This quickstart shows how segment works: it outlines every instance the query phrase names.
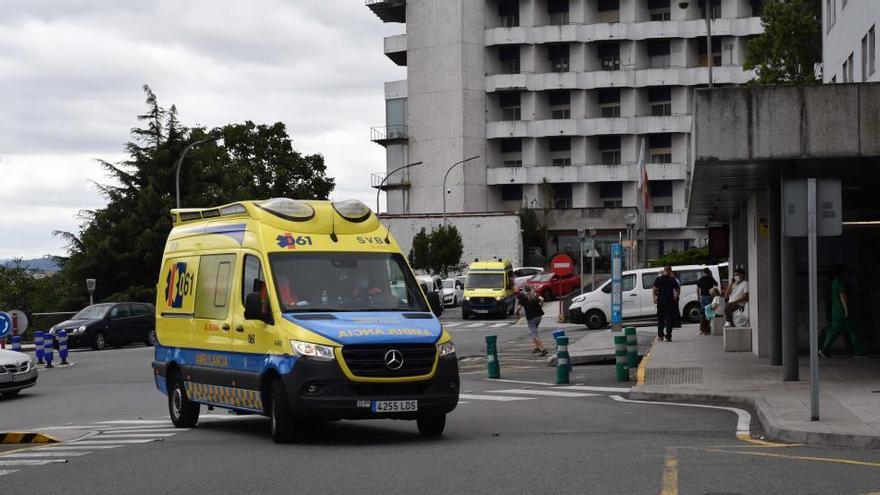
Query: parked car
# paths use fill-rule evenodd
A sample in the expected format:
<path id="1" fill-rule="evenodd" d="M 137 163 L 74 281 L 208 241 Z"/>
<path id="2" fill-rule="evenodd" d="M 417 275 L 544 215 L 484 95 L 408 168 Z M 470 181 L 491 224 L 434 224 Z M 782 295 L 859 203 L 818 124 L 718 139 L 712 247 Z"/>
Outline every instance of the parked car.
<path id="1" fill-rule="evenodd" d="M 36 363 L 31 357 L 23 353 L 9 350 L 0 350 L 0 394 L 4 397 L 14 396 L 24 389 L 35 386 L 38 377 L 38 373 Z"/>
<path id="2" fill-rule="evenodd" d="M 622 315 L 624 319 L 652 317 L 656 315 L 656 306 L 653 301 L 653 284 L 661 268 L 650 268 L 622 272 L 621 280 L 622 302 Z M 583 323 L 592 330 L 605 327 L 609 321 L 611 309 L 611 280 L 608 280 L 594 291 L 574 297 L 569 310 L 569 320 L 574 323 Z M 688 265 L 672 267 L 676 278 L 680 284 L 680 292 L 679 303 L 683 321 L 690 322 L 699 322 L 700 309 L 697 297 L 696 283 L 702 275 L 703 265 Z M 720 282 L 719 269 L 726 271 L 726 264 L 708 266 L 715 280 Z"/>
<path id="3" fill-rule="evenodd" d="M 442 313 L 445 305 L 443 301 L 443 287 L 442 280 L 439 275 L 417 275 L 416 278 L 419 283 L 427 287 L 427 292 L 436 293 L 441 303 L 438 311 L 435 311 L 435 315 L 439 317 Z"/>
<path id="4" fill-rule="evenodd" d="M 86 307 L 71 318 L 55 325 L 48 331 L 53 334 L 64 328 L 68 336 L 68 348 L 91 347 L 99 351 L 109 345 L 120 347 L 131 343 L 142 342 L 149 347 L 156 343 L 155 322 L 155 307 L 150 303 L 118 302 L 97 304 Z"/>
<path id="5" fill-rule="evenodd" d="M 580 289 L 581 280 L 578 275 L 572 274 L 561 276 L 553 272 L 540 272 L 528 280 L 526 284 L 532 287 L 536 294 L 548 301 L 563 296 Z"/>
<path id="6" fill-rule="evenodd" d="M 443 279 L 442 282 L 443 287 L 442 298 L 444 306 L 456 307 L 460 303 L 463 297 L 464 289 L 464 282 L 460 282 L 455 279 Z"/>
<path id="7" fill-rule="evenodd" d="M 520 289 L 526 282 L 534 276 L 545 271 L 543 268 L 535 267 L 521 267 L 513 269 L 514 281 L 514 285 L 516 289 Z"/>

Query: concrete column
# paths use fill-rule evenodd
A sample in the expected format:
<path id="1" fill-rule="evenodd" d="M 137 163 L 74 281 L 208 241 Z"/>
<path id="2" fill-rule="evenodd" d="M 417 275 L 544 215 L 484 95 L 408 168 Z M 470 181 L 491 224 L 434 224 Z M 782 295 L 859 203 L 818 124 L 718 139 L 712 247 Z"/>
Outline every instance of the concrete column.
<path id="1" fill-rule="evenodd" d="M 799 359 L 797 313 L 797 288 L 795 249 L 796 239 L 782 236 L 780 231 L 780 279 L 781 289 L 780 319 L 782 334 L 782 349 L 783 381 L 799 381 Z M 781 215 L 781 204 L 779 214 Z"/>
<path id="2" fill-rule="evenodd" d="M 769 347 L 770 361 L 771 365 L 778 366 L 782 365 L 782 337 L 781 314 L 782 301 L 781 290 L 781 223 L 780 219 L 781 211 L 781 185 L 773 180 L 769 185 L 767 192 L 767 202 L 768 220 L 770 233 L 768 241 L 768 248 L 769 254 L 767 262 L 768 268 L 769 295 L 768 321 L 770 342 Z"/>

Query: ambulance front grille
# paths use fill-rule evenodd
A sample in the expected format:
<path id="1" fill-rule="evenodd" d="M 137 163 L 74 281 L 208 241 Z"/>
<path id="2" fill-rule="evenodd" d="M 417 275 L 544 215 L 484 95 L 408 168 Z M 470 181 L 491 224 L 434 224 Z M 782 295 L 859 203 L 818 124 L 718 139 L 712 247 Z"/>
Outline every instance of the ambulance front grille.
<path id="1" fill-rule="evenodd" d="M 342 356 L 347 366 L 354 375 L 362 377 L 402 377 L 424 375 L 430 373 L 434 365 L 436 350 L 435 345 L 409 344 L 383 344 L 379 345 L 350 345 L 342 347 Z M 392 350 L 398 350 L 402 356 L 403 365 L 397 371 L 386 366 L 386 354 Z"/>

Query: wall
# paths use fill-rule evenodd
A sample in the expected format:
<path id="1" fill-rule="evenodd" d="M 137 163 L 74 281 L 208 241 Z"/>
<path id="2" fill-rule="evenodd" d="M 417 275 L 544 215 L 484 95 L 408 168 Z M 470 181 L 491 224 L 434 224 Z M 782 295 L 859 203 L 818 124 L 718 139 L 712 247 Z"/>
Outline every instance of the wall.
<path id="1" fill-rule="evenodd" d="M 842 0 L 836 0 L 836 21 L 832 27 L 828 27 L 829 18 L 826 1 L 822 0 L 823 18 L 823 82 L 830 83 L 832 78 L 836 76 L 836 82 L 843 82 L 842 66 L 852 52 L 854 65 L 853 70 L 854 81 L 862 81 L 861 75 L 862 67 L 862 48 L 861 41 L 873 24 L 875 28 L 875 39 L 880 28 L 880 12 L 876 0 L 849 0 L 844 8 Z M 866 79 L 869 81 L 880 81 L 880 62 L 876 58 L 877 46 L 875 46 L 875 72 Z"/>

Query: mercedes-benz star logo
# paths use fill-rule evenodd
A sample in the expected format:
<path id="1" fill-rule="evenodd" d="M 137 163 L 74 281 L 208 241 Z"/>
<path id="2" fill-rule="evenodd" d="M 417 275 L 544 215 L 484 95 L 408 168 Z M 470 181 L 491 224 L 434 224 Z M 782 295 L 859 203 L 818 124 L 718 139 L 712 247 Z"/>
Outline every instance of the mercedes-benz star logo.
<path id="1" fill-rule="evenodd" d="M 384 358 L 385 363 L 387 368 L 391 370 L 396 371 L 400 369 L 403 365 L 403 356 L 401 352 L 395 349 L 391 349 L 385 353 Z"/>

